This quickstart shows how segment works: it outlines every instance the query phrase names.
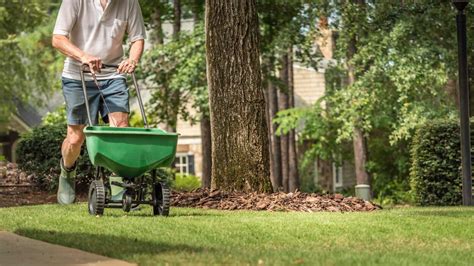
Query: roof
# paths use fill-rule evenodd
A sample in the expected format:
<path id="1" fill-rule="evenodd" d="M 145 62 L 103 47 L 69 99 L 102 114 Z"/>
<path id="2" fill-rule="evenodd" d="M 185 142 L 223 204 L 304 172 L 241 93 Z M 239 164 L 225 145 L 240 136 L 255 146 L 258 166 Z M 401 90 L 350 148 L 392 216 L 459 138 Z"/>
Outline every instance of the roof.
<path id="1" fill-rule="evenodd" d="M 38 112 L 34 107 L 27 103 L 23 103 L 19 101 L 15 101 L 16 103 L 16 107 L 17 111 L 15 115 L 30 128 L 38 125 L 42 122 L 41 116 Z"/>

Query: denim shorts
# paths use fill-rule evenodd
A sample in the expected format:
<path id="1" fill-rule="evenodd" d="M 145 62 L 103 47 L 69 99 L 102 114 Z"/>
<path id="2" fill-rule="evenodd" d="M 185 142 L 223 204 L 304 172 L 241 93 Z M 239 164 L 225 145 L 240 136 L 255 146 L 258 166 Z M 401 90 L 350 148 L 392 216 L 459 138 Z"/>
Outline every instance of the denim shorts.
<path id="1" fill-rule="evenodd" d="M 101 91 L 97 87 L 94 81 L 86 81 L 85 83 L 91 116 L 92 122 L 91 120 L 92 125 L 97 125 L 99 114 L 100 114 L 104 122 L 108 123 L 108 113 L 119 112 L 129 113 L 129 92 L 125 79 L 119 78 L 118 79 L 100 80 L 98 81 Z M 67 119 L 68 125 L 84 125 L 89 124 L 81 81 L 62 77 L 62 89 L 66 104 Z M 103 97 L 99 93 L 102 92 Z"/>

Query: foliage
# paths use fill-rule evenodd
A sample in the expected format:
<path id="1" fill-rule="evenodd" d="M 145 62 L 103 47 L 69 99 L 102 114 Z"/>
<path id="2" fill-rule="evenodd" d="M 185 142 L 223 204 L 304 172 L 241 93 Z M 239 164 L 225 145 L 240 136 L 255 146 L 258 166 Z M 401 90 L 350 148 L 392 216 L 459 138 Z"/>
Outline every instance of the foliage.
<path id="1" fill-rule="evenodd" d="M 47 124 L 42 125 L 23 135 L 18 145 L 17 152 L 19 168 L 29 174 L 33 174 L 35 183 L 43 189 L 51 191 L 56 190 L 58 179 L 60 172 L 61 145 L 66 133 L 66 124 Z M 87 154 L 87 150 L 84 146 L 81 152 L 82 155 L 77 162 L 77 179 L 79 187 L 85 188 L 93 178 L 94 174 L 94 169 L 91 165 Z"/>
<path id="2" fill-rule="evenodd" d="M 257 1 L 257 6 L 260 24 L 260 52 L 262 59 L 262 73 L 264 82 L 271 82 L 276 85 L 280 90 L 284 91 L 288 90 L 277 76 L 276 71 L 281 63 L 278 59 L 285 54 L 292 48 L 295 52 L 295 56 L 300 64 L 316 69 L 317 65 L 321 58 L 321 54 L 314 47 L 314 39 L 318 33 L 314 23 L 316 20 L 315 10 L 319 10 L 321 1 L 309 1 L 305 4 L 303 1 L 265 0 Z"/>
<path id="3" fill-rule="evenodd" d="M 426 123 L 418 128 L 414 137 L 411 151 L 412 161 L 412 165 L 410 174 L 412 187 L 414 191 L 416 202 L 421 205 L 459 205 L 462 201 L 461 195 L 462 187 L 461 170 L 460 137 L 459 139 L 460 131 L 459 124 L 451 120 Z"/>
<path id="4" fill-rule="evenodd" d="M 67 123 L 67 121 L 66 106 L 64 105 L 60 106 L 57 110 L 53 112 L 49 112 L 44 116 L 42 120 L 42 124 L 47 125 L 64 125 L 64 127 Z"/>
<path id="5" fill-rule="evenodd" d="M 455 98 L 447 88 L 448 81 L 455 79 L 456 44 L 454 20 L 444 23 L 446 14 L 455 14 L 449 2 L 418 1 L 414 2 L 369 1 L 364 5 L 334 1 L 326 1 L 327 5 L 323 11 L 330 19 L 331 27 L 337 31 L 336 60 L 326 71 L 326 89 L 325 96 L 311 107 L 280 112 L 276 120 L 282 132 L 298 127 L 301 140 L 313 143 L 305 156 L 307 161 L 317 157 L 334 160 L 340 154 L 346 155 L 347 151 L 341 150 L 340 146 L 351 141 L 354 127 L 363 129 L 368 143 L 369 159 L 367 169 L 372 177 L 375 195 L 380 201 L 406 202 L 411 200 L 411 195 L 407 191 L 409 186 L 408 171 L 410 163 L 408 146 L 418 125 L 439 118 L 456 118 Z M 346 86 L 347 68 L 348 63 L 355 67 L 356 81 L 353 86 Z M 346 58 L 351 38 L 357 34 L 355 54 L 351 62 Z"/>
<path id="6" fill-rule="evenodd" d="M 184 120 L 194 122 L 201 118 L 192 115 L 189 108 L 190 107 L 202 114 L 208 114 L 208 103 L 205 54 L 204 26 L 201 24 L 195 28 L 192 33 L 188 33 L 182 32 L 178 40 L 172 40 L 163 45 L 157 44 L 145 52 L 142 60 L 141 77 L 147 89 L 151 90 L 151 98 L 147 105 L 149 111 L 148 116 L 153 124 L 165 123 L 175 128 L 176 126 L 178 115 Z M 180 97 L 174 97 L 177 93 Z"/>
<path id="7" fill-rule="evenodd" d="M 0 64 L 0 93 L 2 97 L 0 100 L 0 117 L 8 117 L 11 111 L 14 110 L 14 101 L 26 101 L 40 105 L 44 99 L 46 94 L 56 87 L 53 81 L 55 76 L 59 70 L 61 58 L 58 54 L 53 52 L 50 42 L 52 28 L 55 16 L 49 16 L 50 1 L 35 0 L 27 1 L 12 0 L 12 1 L 0 0 L 0 56 L 2 60 Z"/>
<path id="8" fill-rule="evenodd" d="M 201 181 L 199 177 L 193 175 L 189 175 L 177 174 L 174 179 L 172 183 L 172 188 L 179 191 L 191 191 L 197 189 L 201 187 Z"/>

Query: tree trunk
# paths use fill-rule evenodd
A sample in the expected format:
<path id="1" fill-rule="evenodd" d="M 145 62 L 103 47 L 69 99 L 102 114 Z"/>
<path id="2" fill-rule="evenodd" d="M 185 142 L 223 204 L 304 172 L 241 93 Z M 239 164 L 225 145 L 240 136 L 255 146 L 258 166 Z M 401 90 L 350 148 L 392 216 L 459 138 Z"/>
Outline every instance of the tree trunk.
<path id="1" fill-rule="evenodd" d="M 200 111 L 203 113 L 200 123 L 201 137 L 202 159 L 202 181 L 201 188 L 211 189 L 211 180 L 212 158 L 211 135 L 211 128 L 209 115 L 205 112 Z M 202 0 L 194 0 L 192 9 L 193 14 L 194 26 L 195 28 L 199 22 L 202 18 L 202 10 L 201 5 L 204 4 Z"/>
<path id="2" fill-rule="evenodd" d="M 162 26 L 162 20 L 161 18 L 162 10 L 161 10 L 163 6 L 161 4 L 157 4 L 157 6 L 153 15 L 153 30 L 150 35 L 150 38 L 152 43 L 156 43 L 162 45 L 164 42 Z"/>
<path id="3" fill-rule="evenodd" d="M 261 77 L 258 34 L 259 28 L 256 5 L 256 0 L 207 0 L 206 5 L 206 43 L 207 73 L 210 101 L 212 148 L 212 188 L 230 191 L 251 191 L 266 192 L 272 190 L 269 178 L 269 156 L 267 132 L 267 125 L 265 115 L 265 101 L 261 81 Z"/>
<path id="4" fill-rule="evenodd" d="M 283 192 L 289 192 L 289 134 L 283 134 L 280 136 L 281 144 L 281 158 L 282 180 Z M 289 81 L 288 68 L 289 64 L 288 60 L 288 56 L 285 54 L 282 58 L 282 68 L 280 72 L 280 78 L 283 84 L 285 84 L 285 88 L 279 89 L 279 110 L 285 110 L 289 108 L 289 94 L 288 96 Z"/>
<path id="5" fill-rule="evenodd" d="M 267 136 L 269 144 L 269 149 L 270 162 L 269 160 L 270 166 L 270 178 L 273 192 L 276 192 L 278 188 L 276 185 L 275 180 L 274 165 L 275 163 L 273 159 L 272 142 L 272 128 L 271 123 L 272 125 L 272 119 L 270 116 L 269 92 L 270 83 L 269 81 L 267 84 L 267 90 L 264 91 L 265 101 L 265 114 L 268 127 L 267 128 Z M 262 74 L 262 78 L 263 80 L 263 76 Z M 263 73 L 263 68 L 262 71 Z"/>
<path id="6" fill-rule="evenodd" d="M 300 185 L 298 169 L 298 162 L 296 146 L 296 134 L 293 128 L 289 133 L 288 139 L 289 143 L 289 148 L 288 152 L 289 156 L 289 191 L 293 192 L 300 188 Z M 288 85 L 289 99 L 289 108 L 295 108 L 294 97 L 293 63 L 292 54 L 292 48 L 290 48 L 288 55 L 288 81 L 289 87 Z"/>
<path id="7" fill-rule="evenodd" d="M 354 157 L 355 165 L 356 179 L 357 185 L 365 184 L 370 186 L 370 178 L 366 168 L 368 154 L 366 141 L 363 130 L 359 126 L 360 121 L 355 120 L 355 126 L 353 132 L 353 141 Z M 355 68 L 351 61 L 356 52 L 357 38 L 356 34 L 354 34 L 349 41 L 348 48 L 347 56 L 348 66 L 348 85 L 350 86 L 354 84 L 356 80 L 355 72 Z M 361 5 L 365 4 L 365 0 L 350 0 L 354 3 Z"/>
<path id="8" fill-rule="evenodd" d="M 203 8 L 205 0 L 194 0 L 192 4 L 193 22 L 194 20 L 195 26 L 202 20 L 203 11 Z"/>
<path id="9" fill-rule="evenodd" d="M 276 115 L 278 111 L 278 99 L 277 90 L 274 84 L 269 80 L 268 89 L 268 109 L 270 118 L 269 127 L 271 143 L 271 151 L 272 158 L 271 158 L 273 170 L 273 179 L 272 184 L 275 192 L 282 191 L 283 184 L 282 181 L 282 171 L 281 148 L 281 143 L 280 136 L 277 136 L 276 133 L 278 126 L 273 123 L 273 119 Z"/>
<path id="10" fill-rule="evenodd" d="M 179 38 L 179 34 L 181 30 L 181 4 L 180 0 L 173 0 L 174 17 L 173 28 L 173 39 L 175 39 L 175 40 Z"/>
<path id="11" fill-rule="evenodd" d="M 333 178 L 333 171 L 332 162 L 328 160 L 324 160 L 318 157 L 317 162 L 318 180 L 317 185 L 318 185 L 324 190 L 327 192 L 333 192 L 334 190 L 333 183 L 334 185 Z"/>
<path id="12" fill-rule="evenodd" d="M 173 0 L 174 19 L 173 24 L 173 39 L 178 41 L 181 28 L 181 0 Z M 174 108 L 169 110 L 170 116 L 170 123 L 167 125 L 166 130 L 172 132 L 177 132 L 178 114 L 178 108 Z M 171 93 L 171 101 L 174 103 L 170 106 L 180 106 L 180 90 L 172 90 Z"/>
<path id="13" fill-rule="evenodd" d="M 211 145 L 211 129 L 210 120 L 208 116 L 204 116 L 201 120 L 201 135 L 202 157 L 202 188 L 211 188 L 211 175 L 212 159 L 211 154 L 212 156 Z"/>

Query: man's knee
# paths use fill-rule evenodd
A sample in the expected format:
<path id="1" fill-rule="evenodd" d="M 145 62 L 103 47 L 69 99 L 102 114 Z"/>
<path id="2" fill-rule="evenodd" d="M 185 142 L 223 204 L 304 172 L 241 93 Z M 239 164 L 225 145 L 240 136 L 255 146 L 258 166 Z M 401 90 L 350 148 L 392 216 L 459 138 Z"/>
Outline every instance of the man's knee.
<path id="1" fill-rule="evenodd" d="M 67 136 L 68 137 L 66 137 L 69 144 L 73 146 L 82 146 L 83 143 L 85 139 L 85 134 L 84 136 L 83 130 L 84 126 L 73 126 L 69 125 L 68 127 Z"/>
<path id="2" fill-rule="evenodd" d="M 128 127 L 128 113 L 116 112 L 109 114 L 109 121 L 111 126 L 114 127 Z"/>

